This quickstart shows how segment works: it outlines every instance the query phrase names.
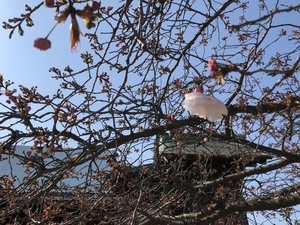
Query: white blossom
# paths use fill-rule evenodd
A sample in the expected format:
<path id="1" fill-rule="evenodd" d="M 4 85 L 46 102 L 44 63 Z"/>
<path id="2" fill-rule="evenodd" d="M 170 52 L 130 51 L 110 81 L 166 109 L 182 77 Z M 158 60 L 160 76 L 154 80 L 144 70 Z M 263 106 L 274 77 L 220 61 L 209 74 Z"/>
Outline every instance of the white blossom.
<path id="1" fill-rule="evenodd" d="M 223 115 L 227 115 L 228 113 L 227 107 L 219 100 L 211 96 L 204 95 L 203 92 L 203 88 L 200 86 L 196 88 L 194 92 L 186 94 L 185 99 L 183 103 L 183 108 L 190 112 L 191 115 L 196 115 L 200 117 L 208 120 L 212 122 L 213 121 L 217 119 L 222 119 Z"/>

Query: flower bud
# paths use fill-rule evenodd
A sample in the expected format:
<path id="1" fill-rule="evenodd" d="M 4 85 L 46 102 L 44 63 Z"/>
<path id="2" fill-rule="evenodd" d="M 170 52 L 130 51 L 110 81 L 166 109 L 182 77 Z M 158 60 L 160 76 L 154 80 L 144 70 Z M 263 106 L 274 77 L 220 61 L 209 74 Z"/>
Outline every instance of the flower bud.
<path id="1" fill-rule="evenodd" d="M 199 86 L 195 88 L 194 92 L 204 93 L 202 92 L 204 91 L 202 86 Z"/>
<path id="2" fill-rule="evenodd" d="M 47 7 L 53 7 L 54 5 L 54 0 L 44 0 L 44 5 Z"/>
<path id="3" fill-rule="evenodd" d="M 93 1 L 92 6 L 91 7 L 93 11 L 95 11 L 99 9 L 100 9 L 101 5 L 101 2 L 99 2 Z"/>
<path id="4" fill-rule="evenodd" d="M 27 157 L 30 157 L 31 155 L 31 151 L 27 151 L 26 153 Z"/>
<path id="5" fill-rule="evenodd" d="M 45 51 L 46 50 L 51 48 L 51 44 L 50 40 L 49 40 L 46 38 L 39 38 L 35 40 L 34 41 L 33 46 L 38 49 L 41 50 Z"/>

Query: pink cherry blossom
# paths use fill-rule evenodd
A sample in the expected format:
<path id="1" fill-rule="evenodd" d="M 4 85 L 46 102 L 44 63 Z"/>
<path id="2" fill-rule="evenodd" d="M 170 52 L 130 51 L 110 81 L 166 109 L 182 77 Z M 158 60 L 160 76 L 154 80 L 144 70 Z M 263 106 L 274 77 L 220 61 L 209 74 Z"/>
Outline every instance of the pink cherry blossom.
<path id="1" fill-rule="evenodd" d="M 33 46 L 38 49 L 41 50 L 45 51 L 46 50 L 51 48 L 51 44 L 50 40 L 49 40 L 46 38 L 39 38 L 35 40 L 34 39 L 34 43 Z"/>
<path id="2" fill-rule="evenodd" d="M 216 64 L 216 60 L 212 59 L 207 61 L 209 62 L 208 63 L 209 69 L 211 73 L 215 72 L 219 70 L 219 67 L 217 63 Z"/>
<path id="3" fill-rule="evenodd" d="M 197 87 L 194 92 L 186 94 L 185 99 L 183 103 L 183 108 L 190 112 L 191 115 L 196 115 L 200 117 L 208 120 L 212 122 L 217 119 L 219 119 L 223 118 L 223 115 L 227 115 L 228 113 L 227 107 L 219 100 L 211 96 L 204 95 L 203 92 L 203 88 L 201 87 Z"/>

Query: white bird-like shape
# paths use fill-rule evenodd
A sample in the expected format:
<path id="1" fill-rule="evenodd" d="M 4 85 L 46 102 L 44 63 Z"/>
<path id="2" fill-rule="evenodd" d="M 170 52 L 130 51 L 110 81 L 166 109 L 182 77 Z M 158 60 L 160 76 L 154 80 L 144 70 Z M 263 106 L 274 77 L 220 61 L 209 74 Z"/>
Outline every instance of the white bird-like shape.
<path id="1" fill-rule="evenodd" d="M 208 120 L 212 122 L 217 119 L 219 119 L 223 118 L 223 115 L 227 115 L 228 113 L 227 107 L 219 100 L 211 96 L 204 95 L 203 92 L 203 87 L 199 86 L 191 93 L 185 94 L 185 99 L 183 103 L 183 108 L 188 111 L 189 111 L 191 115 L 196 115 L 200 117 Z"/>

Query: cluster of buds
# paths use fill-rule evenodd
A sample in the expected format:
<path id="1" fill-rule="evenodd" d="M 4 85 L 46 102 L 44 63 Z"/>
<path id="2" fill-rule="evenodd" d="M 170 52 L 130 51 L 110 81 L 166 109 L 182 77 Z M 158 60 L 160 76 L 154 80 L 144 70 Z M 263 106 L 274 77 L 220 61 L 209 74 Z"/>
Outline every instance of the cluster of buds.
<path id="1" fill-rule="evenodd" d="M 219 84 L 223 86 L 225 83 L 225 82 L 224 78 L 226 74 L 224 74 L 219 66 L 216 61 L 217 60 L 212 59 L 207 61 L 209 62 L 208 63 L 209 69 L 211 73 L 212 78 L 219 80 Z"/>
<path id="2" fill-rule="evenodd" d="M 211 59 L 209 60 L 208 61 L 208 65 L 212 78 L 213 78 L 219 81 L 219 84 L 223 86 L 225 83 L 224 77 L 229 73 L 229 72 L 237 70 L 235 65 L 231 63 L 230 65 L 222 65 L 217 63 L 215 59 Z"/>
<path id="3" fill-rule="evenodd" d="M 4 93 L 6 94 L 4 95 L 8 96 L 8 100 L 6 102 L 9 104 L 13 103 L 14 105 L 10 108 L 13 110 L 17 110 L 17 109 L 26 114 L 31 110 L 31 108 L 26 100 L 20 95 L 16 96 L 12 95 L 12 93 L 8 91 Z"/>
<path id="4" fill-rule="evenodd" d="M 101 3 L 96 1 L 92 1 L 92 5 L 86 4 L 82 10 L 78 10 L 74 8 L 72 4 L 67 5 L 66 9 L 58 14 L 54 18 L 57 22 L 47 35 L 45 38 L 39 38 L 35 40 L 33 46 L 40 50 L 48 50 L 51 46 L 51 42 L 48 38 L 51 33 L 54 29 L 58 23 L 64 23 L 70 15 L 71 17 L 70 32 L 71 50 L 74 51 L 79 43 L 80 41 L 80 35 L 82 34 L 78 24 L 76 16 L 78 16 L 83 19 L 85 24 L 88 29 L 90 29 L 96 26 L 94 22 L 98 20 L 98 15 L 93 12 L 97 11 L 101 8 Z M 54 0 L 44 0 L 44 5 L 47 7 L 54 7 L 55 3 Z"/>

